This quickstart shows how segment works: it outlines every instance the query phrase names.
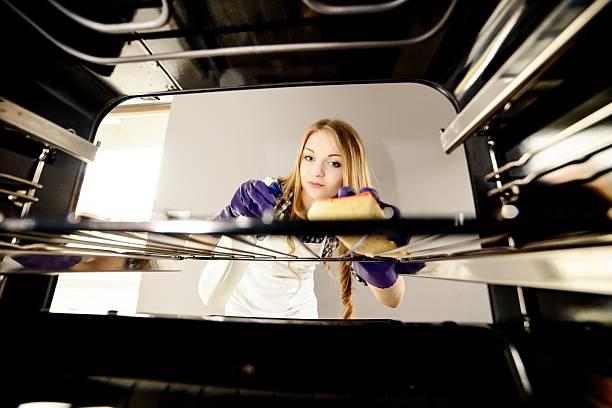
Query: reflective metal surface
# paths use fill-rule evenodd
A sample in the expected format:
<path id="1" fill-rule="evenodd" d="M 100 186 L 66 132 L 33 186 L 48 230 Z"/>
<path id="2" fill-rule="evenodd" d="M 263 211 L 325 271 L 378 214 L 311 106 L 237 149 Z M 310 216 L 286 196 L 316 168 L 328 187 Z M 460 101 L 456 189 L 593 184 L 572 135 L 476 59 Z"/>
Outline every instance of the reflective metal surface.
<path id="1" fill-rule="evenodd" d="M 414 275 L 419 277 L 447 279 L 463 281 L 547 289 L 605 294 L 612 295 L 612 249 L 608 247 L 592 248 L 570 249 L 530 253 L 504 254 L 499 254 L 471 259 L 457 260 L 453 262 L 430 262 L 428 267 Z"/>
<path id="2" fill-rule="evenodd" d="M 47 54 L 61 63 L 75 60 L 65 52 L 72 50 L 75 56 L 96 56 L 96 63 L 152 61 L 143 65 L 139 77 L 115 76 L 116 66 L 103 67 L 84 62 L 78 62 L 92 71 L 86 74 L 96 79 L 101 87 L 95 90 L 102 96 L 108 91 L 115 94 L 111 103 L 116 103 L 125 95 L 149 94 L 180 90 L 190 91 L 232 87 L 331 81 L 366 81 L 386 79 L 406 80 L 420 79 L 444 85 L 450 58 L 453 66 L 461 56 L 456 50 L 469 50 L 472 36 L 479 31 L 495 2 L 487 2 L 476 8 L 457 0 L 438 0 L 427 2 L 405 2 L 392 11 L 352 15 L 326 15 L 315 12 L 299 1 L 272 0 L 262 3 L 248 0 L 216 1 L 173 1 L 170 21 L 158 29 L 136 31 L 124 34 L 104 35 L 84 27 L 46 1 L 19 2 L 3 0 L 0 4 L 5 21 L 3 32 L 25 32 L 24 47 L 12 48 L 7 53 L 23 56 L 22 66 L 39 58 L 30 49 L 42 46 Z M 89 20 L 100 21 L 105 26 L 128 21 L 135 24 L 151 17 L 135 15 L 132 4 L 118 4 L 113 9 L 97 2 L 62 5 Z M 137 85 L 138 78 L 164 76 L 175 85 L 168 89 L 159 81 Z M 81 73 L 63 73 L 78 80 L 82 79 Z M 47 34 L 47 38 L 32 28 L 31 22 Z M 29 20 L 30 24 L 18 16 L 17 11 Z M 20 103 L 11 91 L 9 96 Z M 442 47 L 441 38 L 448 40 Z M 456 18 L 462 24 L 452 24 Z M 61 51 L 60 43 L 68 47 Z"/>
<path id="3" fill-rule="evenodd" d="M 97 147 L 79 136 L 20 106 L 0 96 L 0 120 L 17 128 L 23 131 L 47 145 L 59 149 L 80 160 L 87 162 L 92 162 L 95 158 Z"/>
<path id="4" fill-rule="evenodd" d="M 465 94 L 471 90 L 476 84 L 490 64 L 497 55 L 510 34 L 514 31 L 519 21 L 523 16 L 527 8 L 524 0 L 506 0 L 500 2 L 492 14 L 479 33 L 474 45 L 467 58 L 460 82 L 454 87 L 453 92 L 458 100 L 464 99 Z"/>
<path id="5" fill-rule="evenodd" d="M 505 184 L 488 192 L 489 197 L 504 193 L 506 191 L 529 185 L 532 182 L 552 173 L 556 172 L 568 167 L 587 162 L 612 147 L 612 136 L 603 134 L 601 138 L 592 145 L 583 145 L 570 152 L 569 151 L 562 155 L 558 155 L 555 159 L 545 162 L 544 168 L 530 172 L 523 177 L 512 181 Z M 610 171 L 609 161 L 607 167 L 605 163 L 601 168 L 606 172 Z M 586 181 L 592 178 L 592 175 L 586 175 L 583 179 Z M 595 170 L 592 174 L 595 175 L 599 172 Z"/>
<path id="6" fill-rule="evenodd" d="M 0 253 L 8 256 L 0 272 L 9 275 L 23 273 L 54 274 L 65 272 L 111 270 L 133 270 L 125 265 L 127 261 L 139 259 L 144 263 L 137 270 L 151 271 L 160 270 L 159 261 L 165 270 L 181 270 L 180 261 L 184 260 L 280 261 L 302 262 L 321 261 L 319 256 L 299 256 L 268 249 L 236 234 L 236 230 L 243 233 L 284 235 L 316 231 L 325 236 L 327 231 L 346 231 L 354 235 L 359 230 L 372 232 L 375 226 L 381 232 L 397 235 L 399 230 L 409 224 L 409 220 L 393 223 L 383 222 L 364 224 L 359 222 L 339 223 L 335 222 L 277 223 L 268 224 L 257 222 L 220 223 L 205 221 L 175 221 L 140 223 L 96 222 L 33 223 L 29 220 L 4 220 L 0 225 L 5 232 L 0 234 L 0 239 L 17 239 L 19 243 L 0 242 Z M 469 234 L 474 226 L 464 220 L 466 226 L 437 223 L 438 228 L 446 224 L 446 233 L 414 236 L 413 240 L 402 249 L 410 255 L 394 261 L 408 263 L 426 262 L 426 267 L 414 276 L 520 286 L 612 294 L 612 235 L 604 233 L 575 233 L 562 237 L 519 246 L 511 245 L 512 240 L 509 234 L 493 235 L 479 238 Z M 217 246 L 220 232 L 243 244 L 239 248 Z M 327 262 L 365 261 L 362 257 L 348 255 L 325 258 Z M 368 258 L 365 262 L 382 262 L 393 258 Z M 215 231 L 215 236 L 204 234 Z"/>
<path id="7" fill-rule="evenodd" d="M 470 135 L 487 122 L 493 115 L 516 95 L 522 92 L 542 72 L 542 68 L 551 64 L 564 50 L 571 41 L 610 3 L 605 0 L 595 1 L 591 4 L 587 2 L 577 2 L 568 0 L 561 3 L 542 23 L 502 67 L 479 93 L 449 126 L 441 136 L 442 146 L 445 152 L 450 153 Z"/>
<path id="8" fill-rule="evenodd" d="M 490 181 L 514 168 L 523 166 L 531 160 L 536 155 L 577 134 L 612 116 L 612 102 L 604 107 L 568 126 L 552 137 L 548 138 L 547 140 L 536 147 L 524 153 L 516 160 L 511 161 L 505 164 L 496 171 L 488 174 L 485 179 Z M 602 137 L 606 134 L 602 132 Z"/>

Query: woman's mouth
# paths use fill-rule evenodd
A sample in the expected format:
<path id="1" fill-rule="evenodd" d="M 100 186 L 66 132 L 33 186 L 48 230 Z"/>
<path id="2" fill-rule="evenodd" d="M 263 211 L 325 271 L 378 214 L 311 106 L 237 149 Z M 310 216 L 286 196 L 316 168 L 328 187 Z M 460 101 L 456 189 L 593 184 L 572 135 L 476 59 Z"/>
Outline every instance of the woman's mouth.
<path id="1" fill-rule="evenodd" d="M 319 188 L 323 187 L 323 185 L 318 183 L 312 182 L 308 182 L 308 185 L 313 188 L 315 189 L 319 189 Z"/>

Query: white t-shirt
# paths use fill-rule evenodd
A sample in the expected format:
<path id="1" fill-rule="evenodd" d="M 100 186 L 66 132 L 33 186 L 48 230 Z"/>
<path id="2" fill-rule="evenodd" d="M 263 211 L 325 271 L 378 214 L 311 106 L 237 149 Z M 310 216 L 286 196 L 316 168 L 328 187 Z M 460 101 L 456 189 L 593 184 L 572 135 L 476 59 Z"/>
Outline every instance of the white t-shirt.
<path id="1" fill-rule="evenodd" d="M 317 300 L 314 291 L 314 273 L 319 261 L 300 261 L 296 262 L 278 261 L 250 261 L 240 281 L 225 306 L 225 315 L 230 316 L 236 316 L 314 319 L 318 317 Z M 300 257 L 308 257 L 321 256 L 323 249 L 324 243 L 303 243 L 296 238 L 292 238 L 295 245 L 295 251 L 291 254 Z M 291 250 L 285 236 L 266 236 L 263 240 L 255 242 L 257 246 L 289 254 Z"/>

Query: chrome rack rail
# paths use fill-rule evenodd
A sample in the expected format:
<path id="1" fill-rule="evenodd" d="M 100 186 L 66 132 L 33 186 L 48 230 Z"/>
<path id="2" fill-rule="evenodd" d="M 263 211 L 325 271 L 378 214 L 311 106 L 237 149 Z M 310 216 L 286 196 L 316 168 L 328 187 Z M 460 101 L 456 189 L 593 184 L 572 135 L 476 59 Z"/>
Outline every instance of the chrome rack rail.
<path id="1" fill-rule="evenodd" d="M 8 190 L 0 187 L 0 194 L 8 196 L 9 201 L 12 201 L 18 205 L 23 205 L 23 201 L 28 202 L 38 202 L 39 200 L 34 194 L 37 189 L 42 189 L 44 186 L 38 183 L 5 173 L 0 173 L 0 184 L 22 185 L 28 190 Z"/>
<path id="2" fill-rule="evenodd" d="M 161 6 L 159 15 L 154 19 L 141 22 L 130 22 L 113 24 L 101 23 L 87 19 L 73 12 L 54 0 L 48 0 L 50 4 L 59 10 L 65 15 L 83 26 L 96 31 L 107 34 L 115 34 L 128 33 L 141 30 L 149 30 L 159 28 L 168 23 L 170 16 L 170 8 L 167 0 L 161 0 Z"/>

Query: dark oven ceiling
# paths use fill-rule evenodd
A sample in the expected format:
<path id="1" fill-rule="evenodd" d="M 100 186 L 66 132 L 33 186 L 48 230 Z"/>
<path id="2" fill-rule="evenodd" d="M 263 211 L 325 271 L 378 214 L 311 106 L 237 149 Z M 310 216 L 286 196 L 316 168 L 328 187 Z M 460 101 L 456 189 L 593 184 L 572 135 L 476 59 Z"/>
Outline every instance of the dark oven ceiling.
<path id="1" fill-rule="evenodd" d="M 475 3 L 455 0 L 370 2 L 356 0 L 320 2 L 305 0 L 168 0 L 169 19 L 157 28 L 115 33 L 100 33 L 69 17 L 66 12 L 106 26 L 136 22 L 157 21 L 167 2 L 144 0 L 59 0 L 55 2 L 47 0 L 27 1 L 3 0 L 1 13 L 3 38 L 10 43 L 8 52 L 15 62 L 8 68 L 14 81 L 5 81 L 3 88 L 11 88 L 7 94 L 24 92 L 34 82 L 44 85 L 48 92 L 61 88 L 62 98 L 69 99 L 72 92 L 90 93 L 90 106 L 80 106 L 81 110 L 106 108 L 127 95 L 146 95 L 180 91 L 195 91 L 229 87 L 272 86 L 281 84 L 400 80 L 430 81 L 450 90 L 464 67 L 479 32 L 498 4 L 492 1 Z M 195 58 L 173 58 L 117 64 L 112 58 L 200 50 L 231 49 L 260 46 L 285 45 L 284 49 L 254 49 L 245 54 Z M 332 49 L 295 51 L 296 44 L 321 44 Z M 372 13 L 368 7 L 381 5 L 389 10 Z M 66 91 L 65 83 L 71 83 L 81 91 Z M 342 13 L 353 10 L 360 13 L 337 14 L 337 9 Z M 83 53 L 76 57 L 68 53 Z M 80 95 L 72 99 L 84 100 Z M 364 14 L 359 7 L 366 7 Z"/>

